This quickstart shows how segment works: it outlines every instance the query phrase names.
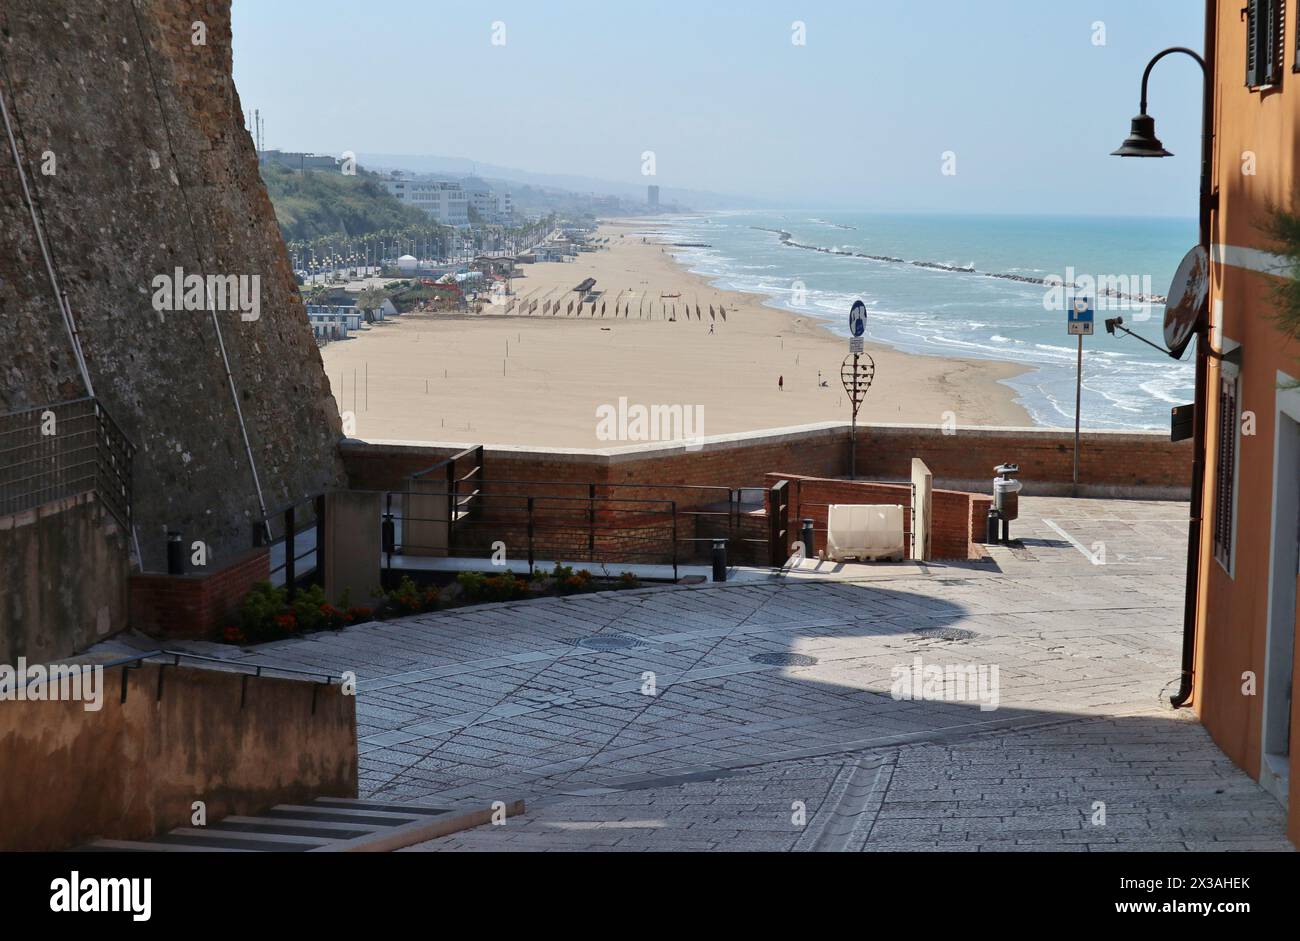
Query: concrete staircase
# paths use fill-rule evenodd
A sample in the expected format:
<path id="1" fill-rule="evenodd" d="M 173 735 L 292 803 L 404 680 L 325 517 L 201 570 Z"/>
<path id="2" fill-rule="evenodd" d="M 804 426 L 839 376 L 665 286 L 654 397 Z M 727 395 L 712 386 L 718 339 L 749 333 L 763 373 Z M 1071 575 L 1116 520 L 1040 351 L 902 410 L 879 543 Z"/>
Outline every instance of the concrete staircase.
<path id="1" fill-rule="evenodd" d="M 385 852 L 492 822 L 493 807 L 476 804 L 437 806 L 335 798 L 318 798 L 307 805 L 278 805 L 256 816 L 230 816 L 205 827 L 181 827 L 146 841 L 103 839 L 78 847 L 78 851 L 127 852 Z M 525 811 L 522 799 L 505 804 L 505 816 L 514 816 Z"/>

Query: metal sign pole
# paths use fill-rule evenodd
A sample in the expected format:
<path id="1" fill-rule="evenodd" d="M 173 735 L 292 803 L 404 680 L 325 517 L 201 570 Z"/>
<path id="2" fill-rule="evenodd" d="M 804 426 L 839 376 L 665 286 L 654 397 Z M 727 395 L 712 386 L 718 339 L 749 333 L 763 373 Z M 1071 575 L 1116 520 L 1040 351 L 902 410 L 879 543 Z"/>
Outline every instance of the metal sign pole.
<path id="1" fill-rule="evenodd" d="M 1094 310 L 1092 300 L 1084 295 L 1072 297 L 1067 308 L 1067 334 L 1076 336 L 1078 341 L 1076 364 L 1076 396 L 1072 485 L 1072 496 L 1078 497 L 1079 481 L 1081 407 L 1083 336 L 1094 335 Z"/>
<path id="2" fill-rule="evenodd" d="M 856 480 L 856 419 L 858 411 L 858 375 L 859 355 L 855 353 L 853 357 L 853 384 L 850 459 L 850 480 Z"/>
<path id="3" fill-rule="evenodd" d="M 1079 473 L 1080 422 L 1081 402 L 1081 385 L 1083 342 L 1083 334 L 1081 333 L 1077 336 L 1078 344 L 1076 370 L 1076 404 L 1074 438 L 1073 473 L 1073 482 L 1072 495 L 1078 497 Z"/>

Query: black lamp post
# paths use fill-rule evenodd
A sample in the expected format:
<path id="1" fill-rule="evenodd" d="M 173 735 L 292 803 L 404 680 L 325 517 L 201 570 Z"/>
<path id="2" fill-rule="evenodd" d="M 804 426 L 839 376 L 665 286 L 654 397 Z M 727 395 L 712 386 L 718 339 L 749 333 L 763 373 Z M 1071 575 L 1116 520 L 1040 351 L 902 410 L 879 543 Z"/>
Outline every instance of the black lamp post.
<path id="1" fill-rule="evenodd" d="M 1175 708 L 1185 705 L 1192 693 L 1199 584 L 1199 555 L 1202 527 L 1203 487 L 1206 459 L 1206 416 L 1208 369 L 1209 294 L 1207 290 L 1205 305 L 1199 314 L 1194 331 L 1196 344 L 1195 397 L 1193 413 L 1193 454 L 1189 530 L 1187 550 L 1181 680 L 1179 692 L 1170 699 Z M 1124 157 L 1173 157 L 1156 136 L 1154 120 L 1147 112 L 1148 104 L 1147 89 L 1149 76 L 1156 63 L 1166 56 L 1175 53 L 1187 54 L 1200 65 L 1203 75 L 1201 170 L 1199 200 L 1200 245 L 1209 258 L 1211 243 L 1211 217 L 1216 201 L 1211 185 L 1213 130 L 1212 72 L 1201 55 L 1185 47 L 1171 47 L 1156 54 L 1147 65 L 1142 78 L 1139 114 L 1132 119 L 1130 135 L 1112 155 Z M 1211 3 L 1206 16 L 1206 49 L 1214 48 L 1214 7 Z M 1183 348 L 1166 352 L 1180 359 Z"/>

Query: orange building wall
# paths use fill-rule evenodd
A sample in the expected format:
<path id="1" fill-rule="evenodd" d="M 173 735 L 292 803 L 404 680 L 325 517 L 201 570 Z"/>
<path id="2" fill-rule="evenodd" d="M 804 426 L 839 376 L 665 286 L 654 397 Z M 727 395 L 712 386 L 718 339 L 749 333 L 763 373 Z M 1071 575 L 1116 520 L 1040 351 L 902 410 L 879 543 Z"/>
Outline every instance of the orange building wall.
<path id="1" fill-rule="evenodd" d="M 1208 388 L 1208 439 L 1205 510 L 1201 554 L 1201 597 L 1194 705 L 1206 728 L 1227 755 L 1254 777 L 1259 778 L 1263 697 L 1242 695 L 1243 673 L 1250 670 L 1264 683 L 1271 538 L 1277 371 L 1300 376 L 1300 343 L 1285 337 L 1271 321 L 1275 278 L 1246 268 L 1215 264 L 1212 271 L 1212 299 L 1220 301 L 1222 335 L 1243 345 L 1239 411 L 1255 413 L 1255 435 L 1241 435 L 1238 462 L 1235 574 L 1231 577 L 1213 557 L 1212 540 L 1220 367 L 1211 360 Z M 1246 27 L 1237 0 L 1211 4 L 1217 24 L 1216 49 L 1210 51 L 1215 67 L 1215 142 L 1214 181 L 1220 197 L 1212 228 L 1213 243 L 1274 251 L 1261 229 L 1272 205 L 1298 210 L 1296 161 L 1300 146 L 1300 74 L 1290 70 L 1296 42 L 1296 4 L 1289 4 L 1285 14 L 1286 54 L 1281 90 L 1261 92 L 1245 88 Z M 1290 838 L 1300 841 L 1300 766 L 1290 776 Z M 1255 175 L 1243 173 L 1243 153 L 1255 154 Z M 1300 732 L 1300 710 L 1293 701 L 1292 728 Z"/>

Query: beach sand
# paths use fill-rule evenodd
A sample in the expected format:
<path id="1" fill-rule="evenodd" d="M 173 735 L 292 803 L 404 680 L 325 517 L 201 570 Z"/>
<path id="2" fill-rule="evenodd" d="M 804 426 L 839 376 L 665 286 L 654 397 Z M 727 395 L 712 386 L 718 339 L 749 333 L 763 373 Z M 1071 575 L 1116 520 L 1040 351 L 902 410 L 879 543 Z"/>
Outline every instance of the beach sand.
<path id="1" fill-rule="evenodd" d="M 634 235 L 646 222 L 603 223 L 598 235 L 611 238 L 609 250 L 580 253 L 574 261 L 523 265 L 512 285 L 521 310 L 533 298 L 564 296 L 560 314 L 503 313 L 505 306 L 486 305 L 483 314 L 409 313 L 322 348 L 322 358 L 341 412 L 355 413 L 355 438 L 607 449 L 631 442 L 598 437 L 597 408 L 626 404 L 702 407 L 703 427 L 688 432 L 704 436 L 851 418 L 839 375 L 848 340 L 830 333 L 817 320 L 763 306 L 761 296 L 718 290 L 674 261 L 668 250 Z M 1012 363 L 912 355 L 870 344 L 865 348 L 875 362 L 875 378 L 860 411 L 858 421 L 940 424 L 950 411 L 959 426 L 1033 424 L 1002 380 L 1025 370 Z M 582 317 L 564 314 L 577 283 L 593 277 L 607 307 L 604 318 L 584 304 Z M 709 305 L 726 307 L 726 319 L 709 320 Z M 665 319 L 664 305 L 676 306 L 676 323 Z M 631 304 L 630 317 L 622 316 L 623 302 Z M 653 312 L 637 318 L 642 305 Z M 703 319 L 693 316 L 697 302 Z"/>

